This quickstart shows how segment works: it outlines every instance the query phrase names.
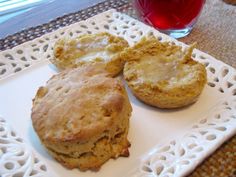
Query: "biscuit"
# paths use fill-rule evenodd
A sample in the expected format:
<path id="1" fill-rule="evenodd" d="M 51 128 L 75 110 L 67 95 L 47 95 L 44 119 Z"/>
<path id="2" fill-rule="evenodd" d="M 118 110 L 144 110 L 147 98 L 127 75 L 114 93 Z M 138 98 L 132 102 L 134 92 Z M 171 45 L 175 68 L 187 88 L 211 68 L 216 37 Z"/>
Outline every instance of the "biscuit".
<path id="1" fill-rule="evenodd" d="M 90 65 L 72 69 L 65 70 L 54 76 L 47 82 L 46 86 L 39 88 L 33 102 L 31 117 L 33 126 L 41 141 L 51 155 L 62 164 L 68 168 L 78 168 L 83 171 L 86 170 L 98 170 L 109 158 L 116 158 L 120 156 L 129 156 L 128 148 L 130 144 L 127 137 L 129 126 L 129 119 L 131 115 L 132 108 L 129 101 L 126 91 L 122 83 L 119 79 L 110 77 L 108 73 L 95 65 Z"/>
<path id="2" fill-rule="evenodd" d="M 151 36 L 150 37 L 144 38 L 132 47 L 125 50 L 122 54 L 122 56 L 126 62 L 124 68 L 123 73 L 129 87 L 132 91 L 134 95 L 142 101 L 150 105 L 161 108 L 177 108 L 185 106 L 195 102 L 202 91 L 207 80 L 206 70 L 204 66 L 191 58 L 194 45 L 183 51 L 182 47 L 166 42 L 159 42 L 155 37 Z"/>
<path id="3" fill-rule="evenodd" d="M 120 52 L 125 48 L 129 46 L 127 41 L 120 37 L 114 36 L 108 33 L 104 32 L 103 33 L 93 34 L 88 34 L 82 35 L 74 39 L 61 39 L 56 42 L 54 48 L 54 58 L 50 61 L 56 65 L 59 70 L 63 70 L 68 68 L 72 68 L 83 65 L 89 65 L 100 62 L 104 64 L 107 71 L 111 73 L 114 76 L 118 74 L 123 68 L 124 62 L 120 56 Z"/>

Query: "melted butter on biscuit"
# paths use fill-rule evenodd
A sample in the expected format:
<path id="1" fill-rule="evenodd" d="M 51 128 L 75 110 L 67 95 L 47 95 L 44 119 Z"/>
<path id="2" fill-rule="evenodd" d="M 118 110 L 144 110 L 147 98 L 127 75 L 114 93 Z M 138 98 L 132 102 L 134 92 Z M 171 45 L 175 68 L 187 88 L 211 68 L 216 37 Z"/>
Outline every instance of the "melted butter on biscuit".
<path id="1" fill-rule="evenodd" d="M 77 61 L 76 59 L 76 63 L 83 61 L 86 62 L 95 61 L 93 60 L 107 61 L 111 59 L 114 55 L 114 54 L 106 50 L 106 46 L 110 45 L 109 44 L 109 40 L 108 37 L 104 37 L 100 38 L 95 38 L 92 42 L 92 39 L 91 38 L 83 40 L 77 43 L 77 49 L 85 51 L 85 54 L 79 57 Z"/>
<path id="2" fill-rule="evenodd" d="M 91 38 L 85 38 L 81 40 L 79 40 L 81 41 L 77 43 L 77 48 L 80 49 L 89 50 L 93 50 L 104 49 L 108 44 L 109 46 L 109 40 L 107 36 L 106 37 L 102 37 L 101 39 L 101 37 L 93 39 Z"/>
<path id="3" fill-rule="evenodd" d="M 180 71 L 177 66 L 175 61 L 167 61 L 158 56 L 147 56 L 145 57 L 138 62 L 140 63 L 136 66 L 138 71 L 139 71 L 139 76 L 143 77 L 143 79 L 148 80 L 152 82 L 157 82 L 166 80 L 170 80 L 179 75 Z"/>
<path id="4" fill-rule="evenodd" d="M 93 61 L 97 59 L 101 60 L 102 61 L 106 61 L 110 60 L 113 56 L 115 54 L 110 53 L 107 51 L 102 50 L 100 51 L 96 51 L 86 52 L 88 53 L 84 55 L 79 58 L 80 59 L 75 61 L 77 62 L 75 63 L 83 61 L 87 62 L 89 61 Z"/>

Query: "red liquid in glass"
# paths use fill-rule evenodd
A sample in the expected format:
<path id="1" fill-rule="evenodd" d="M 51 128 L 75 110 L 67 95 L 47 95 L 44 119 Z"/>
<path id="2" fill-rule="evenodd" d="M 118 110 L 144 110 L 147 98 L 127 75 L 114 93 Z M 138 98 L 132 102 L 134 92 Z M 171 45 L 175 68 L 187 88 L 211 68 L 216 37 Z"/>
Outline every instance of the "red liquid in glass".
<path id="1" fill-rule="evenodd" d="M 177 29 L 183 29 L 188 27 L 192 27 L 192 26 L 195 22 L 205 2 L 205 0 L 134 0 L 134 5 L 141 19 L 145 22 L 152 25 L 157 28 L 162 30 Z"/>

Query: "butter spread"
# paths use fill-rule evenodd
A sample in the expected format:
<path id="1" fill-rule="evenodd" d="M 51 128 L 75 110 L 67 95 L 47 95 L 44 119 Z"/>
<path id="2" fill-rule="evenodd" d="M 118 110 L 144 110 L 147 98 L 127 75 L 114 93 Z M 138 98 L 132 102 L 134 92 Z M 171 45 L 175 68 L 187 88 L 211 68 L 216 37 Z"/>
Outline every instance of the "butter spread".
<path id="1" fill-rule="evenodd" d="M 146 56 L 145 58 L 141 59 L 137 65 L 136 65 L 138 73 L 139 76 L 145 78 L 143 79 L 148 80 L 152 82 L 156 82 L 165 80 L 169 80 L 179 75 L 180 71 L 177 66 L 177 62 L 175 61 L 167 61 L 159 56 Z"/>
<path id="2" fill-rule="evenodd" d="M 114 54 L 106 50 L 106 48 L 109 44 L 109 42 L 108 37 L 104 37 L 100 38 L 95 38 L 92 42 L 90 37 L 89 40 L 81 41 L 77 43 L 77 48 L 81 50 L 85 51 L 86 54 L 83 55 L 79 57 L 76 61 L 76 63 L 80 62 L 81 61 L 89 62 L 95 60 L 95 59 L 99 59 L 103 61 L 107 61 L 112 58 L 112 57 Z"/>
<path id="3" fill-rule="evenodd" d="M 76 63 L 82 61 L 89 62 L 99 58 L 100 59 L 103 61 L 107 61 L 111 59 L 114 54 L 104 50 L 100 50 L 102 51 L 96 51 L 86 52 L 88 53 L 78 58 L 78 60 L 76 60 Z"/>

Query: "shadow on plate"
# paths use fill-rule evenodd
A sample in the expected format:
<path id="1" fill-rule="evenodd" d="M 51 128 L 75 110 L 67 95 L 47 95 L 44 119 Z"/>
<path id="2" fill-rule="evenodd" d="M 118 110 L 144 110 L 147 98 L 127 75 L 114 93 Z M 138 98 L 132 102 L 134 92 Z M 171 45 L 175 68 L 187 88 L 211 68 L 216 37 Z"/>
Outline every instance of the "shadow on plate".
<path id="1" fill-rule="evenodd" d="M 46 149 L 42 144 L 35 131 L 32 126 L 32 125 L 31 123 L 28 129 L 28 137 L 30 138 L 28 138 L 34 150 L 42 156 L 47 159 L 52 160 L 54 159 L 48 154 L 48 153 Z"/>

